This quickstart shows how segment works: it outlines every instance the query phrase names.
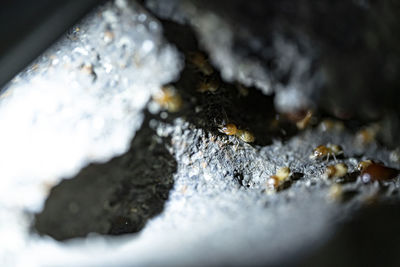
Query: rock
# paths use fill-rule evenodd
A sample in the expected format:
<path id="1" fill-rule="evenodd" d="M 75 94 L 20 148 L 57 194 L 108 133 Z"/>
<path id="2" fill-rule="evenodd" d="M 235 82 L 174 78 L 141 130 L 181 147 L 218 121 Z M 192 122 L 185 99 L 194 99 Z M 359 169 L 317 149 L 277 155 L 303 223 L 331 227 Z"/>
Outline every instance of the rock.
<path id="1" fill-rule="evenodd" d="M 265 94 L 276 94 L 275 103 L 277 110 L 286 112 L 314 106 L 341 118 L 357 117 L 364 119 L 378 118 L 387 109 L 399 111 L 395 96 L 399 85 L 398 75 L 400 70 L 399 52 L 399 10 L 396 2 L 362 1 L 349 1 L 340 3 L 305 1 L 246 1 L 240 0 L 214 1 L 146 0 L 146 5 L 161 18 L 189 24 L 195 29 L 203 48 L 209 52 L 212 61 L 226 81 L 237 81 L 246 85 L 261 88 Z"/>
<path id="2" fill-rule="evenodd" d="M 161 85 L 176 79 L 181 67 L 181 63 L 178 53 L 174 47 L 166 43 L 163 38 L 161 25 L 137 5 L 122 1 L 118 1 L 92 12 L 94 13 L 72 29 L 68 35 L 63 38 L 9 84 L 2 95 L 0 113 L 2 128 L 0 141 L 2 148 L 0 156 L 2 176 L 8 178 L 3 180 L 1 198 L 7 199 L 7 203 L 21 204 L 19 200 L 12 197 L 10 187 L 18 185 L 16 190 L 29 191 L 36 186 L 34 195 L 25 195 L 29 200 L 29 207 L 39 210 L 43 200 L 41 191 L 45 191 L 43 183 L 57 184 L 59 176 L 67 177 L 77 173 L 79 169 L 91 162 L 104 162 L 127 151 L 130 141 L 143 121 L 143 109 L 149 100 L 152 92 L 159 89 Z M 20 168 L 21 163 L 25 168 Z"/>
<path id="3" fill-rule="evenodd" d="M 47 180 L 33 172 L 31 181 L 17 172 L 14 180 L 2 179 L 8 183 L 0 190 L 11 192 L 0 198 L 0 213 L 3 219 L 0 225 L 2 238 L 16 242 L 4 242 L 1 257 L 7 265 L 65 266 L 88 265 L 98 266 L 123 265 L 145 266 L 152 265 L 285 265 L 317 264 L 323 261 L 333 262 L 341 256 L 366 262 L 376 254 L 364 236 L 396 234 L 394 225 L 399 222 L 392 209 L 380 216 L 357 217 L 358 212 L 380 203 L 399 201 L 399 177 L 378 183 L 362 184 L 357 167 L 359 161 L 369 159 L 399 170 L 400 162 L 394 160 L 393 152 L 373 138 L 364 146 L 356 146 L 356 133 L 363 121 L 325 121 L 326 127 L 316 127 L 323 115 L 313 115 L 301 131 L 292 120 L 278 114 L 279 109 L 287 110 L 280 101 L 286 102 L 289 110 L 304 100 L 319 106 L 323 100 L 312 95 L 317 92 L 320 69 L 306 66 L 322 58 L 309 46 L 315 39 L 304 37 L 278 34 L 272 43 L 261 43 L 273 53 L 264 57 L 282 58 L 281 67 L 269 73 L 271 66 L 259 64 L 260 58 L 241 52 L 250 51 L 245 42 L 239 50 L 236 41 L 245 31 L 232 31 L 232 21 L 216 12 L 213 16 L 204 12 L 213 5 L 205 1 L 194 10 L 192 2 L 168 1 L 146 1 L 147 6 L 158 14 L 163 29 L 150 34 L 144 26 L 154 20 L 135 3 L 118 1 L 100 9 L 101 16 L 94 15 L 86 30 L 98 28 L 104 15 L 133 35 L 143 33 L 146 37 L 160 42 L 143 62 L 129 71 L 120 65 L 113 74 L 132 82 L 133 90 L 116 83 L 115 87 L 100 87 L 98 104 L 117 99 L 103 114 L 108 115 L 118 111 L 126 116 L 126 120 L 110 119 L 108 132 L 99 132 L 103 154 L 97 152 L 98 158 L 53 157 L 51 163 L 61 159 L 78 165 L 69 173 L 64 165 L 54 167 L 53 181 L 70 178 L 51 185 L 33 202 L 30 197 L 13 198 L 9 195 L 36 192 L 36 184 Z M 92 61 L 68 72 L 79 85 L 70 85 L 78 91 L 73 99 L 88 98 L 86 91 L 78 89 L 87 76 L 89 86 L 114 77 L 99 71 Z M 164 83 L 174 90 L 174 96 L 180 96 L 179 108 L 172 113 L 155 106 L 157 101 L 150 101 L 146 109 L 152 89 Z M 344 149 L 335 159 L 309 159 L 316 146 L 338 144 Z M 270 19 L 278 22 L 267 28 L 280 32 L 281 10 L 294 13 L 284 0 L 272 6 Z M 268 180 L 282 167 L 290 168 L 289 178 L 270 191 Z M 342 177 L 324 178 L 325 168 L 333 164 L 346 164 L 348 173 Z M 249 133 L 256 138 L 253 142 L 245 143 L 238 135 L 219 131 L 228 124 L 235 125 L 236 131 Z M 91 37 L 80 28 L 79 32 L 73 31 L 59 49 L 68 49 L 70 39 Z M 179 79 L 173 80 L 180 69 L 178 53 L 161 36 L 177 47 L 186 58 Z M 103 41 L 111 46 L 120 37 L 109 32 L 104 34 Z M 71 122 L 61 113 L 53 116 L 62 125 L 68 122 L 65 129 L 72 129 Z M 203 54 L 203 64 L 193 64 L 189 56 L 194 52 Z M 257 23 L 256 17 L 243 11 L 244 17 L 237 20 L 245 27 L 250 19 Z M 379 241 L 382 251 L 390 251 L 394 260 L 397 248 Z M 220 62 L 213 54 L 221 49 L 218 31 L 226 49 Z M 97 145 L 96 139 L 88 138 L 80 142 L 89 150 Z M 350 225 L 354 218 L 369 226 L 353 235 L 358 226 Z M 105 53 L 105 59 L 114 52 L 124 54 L 123 45 Z M 22 158 L 38 151 L 26 145 Z M 206 43 L 205 36 L 215 38 L 215 46 Z M 257 5 L 265 2 L 248 2 L 250 12 Z M 382 122 L 396 129 L 391 117 Z M 130 40 L 143 48 L 143 38 Z M 117 150 L 120 144 L 130 143 L 130 148 Z M 11 110 L 5 101 L 0 113 Z M 289 87 L 294 81 L 305 90 Z M 245 65 L 223 65 L 229 61 L 238 64 L 243 60 Z M 65 97 L 59 103 L 72 103 L 71 98 Z M 119 16 L 107 15 L 109 10 L 116 10 Z M 48 57 L 42 64 L 49 66 L 53 59 Z M 47 174 L 47 165 L 41 165 L 39 170 Z M 386 229 L 386 221 L 393 218 L 390 229 Z M 39 154 L 34 160 L 50 160 Z M 200 85 L 208 88 L 212 84 L 212 90 L 199 90 Z M 346 250 L 347 239 L 355 243 Z M 211 64 L 212 69 L 200 69 L 205 64 Z M 240 81 L 245 84 L 229 83 L 229 79 Z M 25 173 L 35 169 L 26 164 Z M 45 144 L 42 150 L 54 149 Z M 97 162 L 80 169 L 92 160 Z M 72 146 L 69 139 L 63 139 L 67 145 Z M 21 140 L 10 136 L 10 142 Z M 356 240 L 363 240 L 362 246 L 357 245 Z M 248 32 L 247 41 L 255 34 Z M 22 164 L 14 159 L 9 164 Z M 233 12 L 228 4 L 225 12 Z M 92 112 L 102 110 L 100 104 Z M 68 137 L 73 137 L 75 132 L 70 130 Z M 81 53 L 77 60 L 87 58 Z M 305 4 L 306 11 L 314 7 Z M 136 107 L 126 110 L 127 104 Z M 146 95 L 135 99 L 138 93 Z M 387 135 L 386 139 L 393 140 L 393 136 Z"/>
<path id="4" fill-rule="evenodd" d="M 41 210 L 50 189 L 63 178 L 71 178 L 83 167 L 91 162 L 104 162 L 127 151 L 131 140 L 141 125 L 144 117 L 143 110 L 148 102 L 152 93 L 162 85 L 176 79 L 181 67 L 181 58 L 176 48 L 165 41 L 160 23 L 136 3 L 121 0 L 110 3 L 97 9 L 72 29 L 52 47 L 9 83 L 2 91 L 0 106 L 0 122 L 1 126 L 0 139 L 0 170 L 2 178 L 0 182 L 0 206 L 1 212 L 0 232 L 5 240 L 13 240 L 13 246 L 9 246 L 8 241 L 0 245 L 2 252 L 0 258 L 5 258 L 3 264 L 9 266 L 22 259 L 15 255 L 23 255 L 28 248 L 29 230 L 27 226 L 29 222 L 24 212 L 35 212 Z"/>

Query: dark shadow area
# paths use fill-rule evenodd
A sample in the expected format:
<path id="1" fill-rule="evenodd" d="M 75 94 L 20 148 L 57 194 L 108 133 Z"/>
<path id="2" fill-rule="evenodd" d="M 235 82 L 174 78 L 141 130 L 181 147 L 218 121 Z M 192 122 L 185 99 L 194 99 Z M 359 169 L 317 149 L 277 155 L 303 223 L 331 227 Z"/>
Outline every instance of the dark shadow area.
<path id="1" fill-rule="evenodd" d="M 1 2 L 0 15 L 0 34 L 2 41 L 0 44 L 0 88 L 2 87 L 21 71 L 37 57 L 41 54 L 63 34 L 78 21 L 97 6 L 107 1 L 104 0 L 93 0 L 85 1 L 63 0 L 59 1 L 43 0 L 33 1 L 23 0 L 6 0 Z"/>
<path id="2" fill-rule="evenodd" d="M 357 178 L 359 177 L 360 173 L 359 171 L 353 171 L 355 172 L 348 173 L 344 176 L 336 179 L 336 183 L 343 184 L 356 182 Z"/>
<path id="3" fill-rule="evenodd" d="M 400 247 L 400 203 L 382 203 L 369 205 L 358 213 L 355 218 L 343 225 L 328 242 L 309 257 L 306 261 L 302 262 L 301 266 L 400 266 L 400 259 L 398 255 Z"/>
<path id="4" fill-rule="evenodd" d="M 137 133 L 128 152 L 103 164 L 91 164 L 80 171 L 75 177 L 63 181 L 52 189 L 42 212 L 35 215 L 36 219 L 33 227 L 38 233 L 48 235 L 58 240 L 63 240 L 76 237 L 83 237 L 92 232 L 115 235 L 139 232 L 149 219 L 162 212 L 165 202 L 168 198 L 169 192 L 173 185 L 173 175 L 176 170 L 176 161 L 165 148 L 167 141 L 157 137 L 153 130 L 148 127 L 149 117 L 148 115 L 142 127 Z"/>
<path id="5" fill-rule="evenodd" d="M 248 88 L 242 85 L 227 83 L 222 80 L 220 74 L 209 60 L 207 54 L 199 48 L 198 42 L 192 28 L 187 25 L 183 25 L 167 20 L 161 20 L 164 30 L 165 37 L 179 49 L 185 56 L 185 68 L 182 72 L 179 80 L 172 84 L 177 88 L 184 101 L 185 107 L 180 114 L 184 114 L 185 119 L 199 127 L 211 132 L 219 134 L 218 128 L 228 123 L 233 123 L 240 129 L 250 131 L 255 137 L 254 145 L 266 145 L 270 144 L 273 138 L 280 138 L 284 139 L 288 138 L 297 132 L 296 126 L 281 118 L 277 120 L 278 115 L 274 108 L 273 100 L 274 96 L 267 96 L 257 89 L 252 87 Z M 212 73 L 208 74 L 204 74 L 200 68 L 193 63 L 192 59 L 193 55 L 199 53 L 204 56 L 204 65 L 212 67 Z"/>

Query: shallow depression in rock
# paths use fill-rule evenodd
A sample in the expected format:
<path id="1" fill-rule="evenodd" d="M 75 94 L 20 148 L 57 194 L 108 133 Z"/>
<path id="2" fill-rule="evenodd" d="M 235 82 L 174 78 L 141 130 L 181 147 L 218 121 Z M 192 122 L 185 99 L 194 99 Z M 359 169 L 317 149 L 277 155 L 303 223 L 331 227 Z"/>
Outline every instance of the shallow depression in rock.
<path id="1" fill-rule="evenodd" d="M 82 237 L 92 232 L 115 235 L 139 232 L 149 219 L 162 212 L 164 204 L 169 195 L 169 190 L 174 186 L 172 177 L 176 169 L 176 163 L 161 141 L 150 128 L 144 126 L 136 135 L 128 152 L 103 164 L 91 164 L 80 171 L 75 177 L 63 181 L 52 189 L 42 212 L 36 214 L 33 228 L 41 234 L 46 234 L 58 240 L 63 240 L 76 237 Z M 144 125 L 148 125 L 146 120 Z"/>

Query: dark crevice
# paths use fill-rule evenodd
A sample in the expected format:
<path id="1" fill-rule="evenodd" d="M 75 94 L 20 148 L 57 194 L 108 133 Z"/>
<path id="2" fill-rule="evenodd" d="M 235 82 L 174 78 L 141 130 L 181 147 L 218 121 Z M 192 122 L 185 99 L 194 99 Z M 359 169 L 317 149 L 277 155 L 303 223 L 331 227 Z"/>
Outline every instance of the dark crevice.
<path id="1" fill-rule="evenodd" d="M 122 155 L 102 164 L 91 164 L 80 171 L 75 177 L 63 181 L 52 189 L 42 212 L 37 214 L 33 227 L 38 233 L 48 235 L 58 240 L 63 240 L 76 237 L 83 237 L 92 232 L 103 234 L 117 235 L 137 232 L 141 230 L 149 219 L 162 212 L 166 200 L 173 185 L 173 175 L 176 171 L 176 161 L 165 148 L 166 140 L 162 140 L 148 127 L 149 115 L 137 133 L 131 144 L 129 151 Z"/>
<path id="2" fill-rule="evenodd" d="M 163 25 L 164 34 L 168 41 L 176 45 L 179 50 L 185 55 L 185 67 L 179 80 L 172 84 L 177 88 L 183 99 L 186 107 L 181 112 L 186 120 L 207 131 L 219 134 L 218 129 L 221 125 L 228 123 L 233 123 L 240 129 L 249 131 L 254 134 L 256 140 L 253 144 L 262 146 L 271 144 L 272 140 L 277 138 L 286 139 L 298 132 L 294 124 L 284 120 L 281 116 L 277 124 L 277 113 L 274 108 L 274 95 L 268 96 L 253 87 L 247 89 L 244 85 L 228 83 L 223 81 L 217 69 L 213 66 L 213 73 L 209 75 L 203 74 L 190 60 L 191 53 L 198 52 L 204 54 L 207 64 L 212 64 L 205 51 L 200 48 L 194 32 L 190 26 L 179 24 L 169 20 L 160 19 Z M 218 89 L 214 91 L 199 92 L 198 89 L 203 83 L 211 83 L 217 84 Z"/>
<path id="3" fill-rule="evenodd" d="M 358 212 L 354 218 L 343 224 L 341 228 L 337 231 L 327 243 L 321 247 L 306 260 L 295 266 L 399 266 L 400 262 L 398 255 L 398 245 L 400 241 L 400 231 L 398 226 L 400 222 L 400 215 L 399 211 L 400 207 L 398 203 L 382 203 L 370 205 Z"/>

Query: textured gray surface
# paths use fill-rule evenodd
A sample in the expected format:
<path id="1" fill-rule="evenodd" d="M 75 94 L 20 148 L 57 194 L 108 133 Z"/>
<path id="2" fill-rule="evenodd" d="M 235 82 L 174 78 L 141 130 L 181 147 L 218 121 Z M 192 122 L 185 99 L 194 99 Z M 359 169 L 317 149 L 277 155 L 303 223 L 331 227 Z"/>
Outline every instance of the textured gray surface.
<path id="1" fill-rule="evenodd" d="M 68 178 L 52 188 L 43 210 L 35 215 L 22 211 L 31 204 L 28 199 L 20 199 L 23 208 L 16 208 L 4 199 L 0 207 L 2 236 L 15 241 L 2 251 L 1 258 L 7 265 L 32 266 L 147 266 L 235 265 L 325 264 L 325 257 L 332 262 L 336 257 L 341 264 L 363 262 L 347 258 L 370 257 L 367 249 L 357 249 L 359 239 L 350 234 L 357 228 L 358 234 L 374 237 L 374 227 L 362 218 L 357 221 L 365 227 L 351 226 L 342 230 L 341 225 L 349 221 L 363 209 L 370 210 L 372 203 L 397 202 L 399 195 L 399 178 L 380 183 L 363 184 L 357 177 L 356 166 L 361 159 L 373 159 L 395 168 L 400 168 L 398 150 L 389 150 L 375 140 L 365 145 L 359 144 L 356 133 L 362 123 L 355 121 L 346 121 L 344 128 L 324 130 L 316 124 L 324 117 L 317 114 L 310 127 L 299 132 L 293 124 L 281 117 L 277 124 L 277 113 L 274 107 L 274 98 L 253 87 L 248 88 L 248 94 L 243 96 L 237 84 L 224 83 L 217 68 L 211 76 L 206 77 L 187 61 L 178 81 L 172 83 L 183 100 L 182 109 L 176 113 L 158 112 L 153 100 L 148 101 L 151 91 L 146 91 L 147 98 L 140 103 L 149 110 L 125 111 L 134 119 L 144 119 L 139 131 L 129 129 L 133 138 L 127 151 L 105 163 L 90 164 L 71 177 L 60 168 L 53 179 L 57 181 L 64 177 Z M 344 179 L 328 180 L 322 177 L 326 166 L 336 160 L 313 160 L 308 157 L 316 146 L 329 143 L 340 144 L 345 152 L 337 161 L 347 163 L 350 174 Z M 189 27 L 162 19 L 163 36 L 186 56 L 199 49 L 195 34 Z M 144 66 L 143 73 L 119 73 L 133 82 L 140 77 L 165 77 L 154 74 L 159 71 L 169 73 L 170 80 L 179 70 L 179 64 L 165 69 L 155 69 L 157 59 L 165 63 L 162 54 L 154 53 L 149 65 Z M 388 232 L 397 233 L 395 223 L 385 223 L 384 219 L 398 221 L 390 212 L 396 212 L 396 207 L 383 214 L 378 212 L 366 217 L 375 226 L 381 224 L 380 229 L 392 228 L 377 233 L 385 241 Z M 240 129 L 247 129 L 255 135 L 256 141 L 250 144 L 219 132 L 218 127 L 227 122 L 235 123 Z M 266 182 L 279 168 L 289 166 L 293 173 L 280 192 L 268 190 Z M 203 80 L 212 80 L 220 84 L 215 92 L 200 93 L 196 89 Z M 109 74 L 96 72 L 96 82 L 108 89 L 102 81 L 109 79 Z M 390 124 L 387 120 L 379 121 L 383 126 L 380 134 L 385 135 Z M 129 142 L 130 137 L 117 135 L 121 142 Z M 379 242 L 380 247 L 391 254 L 385 243 Z M 46 195 L 44 192 L 36 203 L 42 204 Z M 103 234 L 119 235 L 124 233 L 133 233 L 115 238 Z M 121 20 L 121 25 L 131 20 L 129 15 Z M 180 57 L 174 52 L 171 56 L 177 63 Z M 340 188 L 342 193 L 334 194 L 334 188 Z M 353 244 L 347 248 L 346 243 L 353 238 Z M 37 183 L 47 180 L 33 177 Z M 14 187 L 3 187 L 14 193 Z M 109 141 L 103 140 L 104 146 L 110 145 Z M 67 240 L 60 242 L 53 239 Z M 137 12 L 125 10 L 120 12 Z"/>
<path id="2" fill-rule="evenodd" d="M 18 200 L 9 196 L 9 186 L 19 184 L 15 190 L 30 191 L 26 198 L 31 197 L 30 209 L 40 208 L 43 192 L 42 181 L 49 184 L 58 182 L 57 176 L 71 176 L 88 163 L 93 161 L 102 162 L 126 151 L 135 132 L 140 126 L 143 119 L 142 111 L 153 92 L 157 91 L 161 85 L 175 79 L 181 69 L 181 59 L 174 47 L 166 43 L 163 38 L 161 25 L 137 5 L 133 3 L 129 5 L 124 1 L 117 1 L 116 4 L 109 4 L 93 13 L 51 48 L 25 71 L 13 79 L 3 93 L 0 105 L 0 119 L 2 126 L 0 144 L 2 151 L 0 158 L 2 173 L 7 179 L 3 180 L 1 198 L 10 203 Z M 20 162 L 24 162 L 24 168 L 18 168 Z"/>
<path id="3" fill-rule="evenodd" d="M 15 77 L 2 91 L 0 98 L 0 147 L 0 166 L 2 179 L 0 181 L 0 231 L 5 240 L 15 240 L 12 244 L 1 244 L 2 257 L 6 258 L 5 266 L 19 259 L 13 255 L 24 252 L 29 223 L 24 211 L 40 211 L 52 186 L 58 183 L 62 177 L 71 177 L 90 162 L 104 162 L 127 151 L 131 140 L 143 121 L 143 110 L 153 92 L 157 91 L 162 84 L 176 79 L 181 67 L 182 59 L 176 49 L 167 43 L 163 37 L 161 25 L 135 2 L 115 1 L 97 9 L 72 29 L 24 71 Z"/>
<path id="4" fill-rule="evenodd" d="M 308 158 L 313 147 L 320 143 L 333 142 L 343 144 L 346 156 L 339 162 L 346 162 L 353 173 L 357 160 L 353 156 L 361 151 L 377 160 L 381 160 L 394 167 L 400 166 L 388 160 L 389 152 L 373 145 L 368 148 L 357 151 L 352 149 L 354 137 L 346 131 L 339 133 L 321 133 L 319 129 L 309 130 L 294 137 L 284 143 L 277 141 L 267 146 L 252 146 L 239 142 L 237 147 L 235 137 L 227 137 L 214 132 L 207 132 L 179 118 L 168 122 L 160 122 L 152 118 L 150 125 L 156 129 L 153 138 L 160 137 L 172 141 L 160 145 L 166 145 L 177 164 L 177 169 L 173 176 L 174 185 L 165 204 L 165 208 L 160 215 L 148 222 L 140 235 L 126 237 L 123 244 L 124 250 L 119 251 L 118 246 L 111 245 L 105 246 L 116 250 L 113 258 L 101 257 L 92 260 L 92 264 L 107 264 L 108 260 L 117 260 L 120 264 L 133 265 L 149 264 L 154 265 L 195 265 L 228 263 L 234 265 L 264 263 L 262 264 L 293 263 L 312 253 L 332 236 L 341 222 L 351 218 L 355 212 L 372 201 L 394 200 L 398 198 L 398 182 L 388 182 L 383 185 L 373 184 L 365 185 L 359 181 L 343 184 L 343 195 L 338 198 L 330 198 L 330 188 L 336 182 L 325 180 L 322 175 L 327 162 L 314 162 Z M 266 179 L 279 167 L 288 165 L 295 172 L 300 172 L 305 175 L 297 180 L 293 180 L 289 188 L 278 193 L 268 194 L 264 193 Z M 79 222 L 72 216 L 65 219 L 58 216 L 66 211 L 45 210 L 43 214 L 57 218 L 57 224 L 67 227 Z M 117 213 L 109 211 L 102 217 L 89 217 L 84 225 L 98 225 Z M 61 183 L 59 189 L 63 188 L 64 192 L 79 196 L 81 192 L 86 192 L 81 182 L 74 190 L 73 194 Z M 123 184 L 128 192 L 134 193 L 138 187 L 134 184 L 137 178 L 131 171 L 131 185 Z M 112 167 L 114 177 L 118 177 L 119 167 L 111 162 L 105 166 Z M 129 204 L 131 208 L 137 209 L 142 204 L 131 200 Z M 129 196 L 123 194 L 118 201 L 122 204 L 129 200 Z M 143 154 L 151 159 L 155 158 L 154 151 Z M 164 176 L 165 170 L 158 170 L 154 176 Z M 132 211 L 124 210 L 123 217 L 132 216 Z M 100 199 L 95 195 L 87 195 L 86 198 Z M 62 233 L 58 227 L 49 229 Z M 150 209 L 156 209 L 157 205 L 149 205 Z M 49 198 L 48 203 L 58 198 L 54 195 L 54 199 Z M 110 188 L 119 186 L 110 183 Z"/>
<path id="5" fill-rule="evenodd" d="M 220 1 L 206 0 L 197 1 L 181 0 L 146 0 L 146 5 L 163 19 L 171 19 L 178 22 L 191 24 L 197 33 L 202 47 L 208 51 L 212 61 L 221 71 L 222 77 L 228 81 L 239 81 L 247 85 L 253 85 L 261 89 L 267 94 L 276 93 L 275 105 L 282 112 L 312 106 L 320 108 L 339 117 L 375 118 L 388 109 L 399 110 L 395 97 L 399 86 L 398 77 L 400 69 L 399 32 L 399 4 L 395 1 L 349 1 L 333 3 L 329 1 L 264 1 L 224 0 Z"/>
<path id="6" fill-rule="evenodd" d="M 120 264 L 133 265 L 196 265 L 228 263 L 232 265 L 255 264 L 295 264 L 310 256 L 329 240 L 342 222 L 352 218 L 353 214 L 374 200 L 379 201 L 398 199 L 398 180 L 381 184 L 363 184 L 357 177 L 356 167 L 360 159 L 372 158 L 393 167 L 400 167 L 399 162 L 389 160 L 391 152 L 373 141 L 370 145 L 358 145 L 353 126 L 325 131 L 318 126 L 299 132 L 289 123 L 282 122 L 278 128 L 271 127 L 275 113 L 272 103 L 273 98 L 265 95 L 255 88 L 250 88 L 247 96 L 240 95 L 234 85 L 221 82 L 217 72 L 208 78 L 217 80 L 221 83 L 217 91 L 202 93 L 196 91 L 196 85 L 205 77 L 188 64 L 178 81 L 174 83 L 184 102 L 182 110 L 175 114 L 157 113 L 153 115 L 148 114 L 141 131 L 135 137 L 132 148 L 123 158 L 135 165 L 139 147 L 147 162 L 162 163 L 164 158 L 173 157 L 171 164 L 176 164 L 176 170 L 170 173 L 164 168 L 159 170 L 155 164 L 150 176 L 146 176 L 146 166 L 139 166 L 134 169 L 121 163 L 121 158 L 100 166 L 92 165 L 87 168 L 93 171 L 105 168 L 116 179 L 110 180 L 107 188 L 116 192 L 110 194 L 119 207 L 130 206 L 124 209 L 108 210 L 99 205 L 97 209 L 103 216 L 68 216 L 70 211 L 50 209 L 51 206 L 65 205 L 72 200 L 61 196 L 80 195 L 86 191 L 81 179 L 86 176 L 87 170 L 83 170 L 77 177 L 73 189 L 69 188 L 66 181 L 55 188 L 36 224 L 39 231 L 58 237 L 80 236 L 85 233 L 80 229 L 74 233 L 74 225 L 84 224 L 87 232 L 114 233 L 122 228 L 109 223 L 113 216 L 122 216 L 128 223 L 121 229 L 134 232 L 141 229 L 142 223 L 151 218 L 139 234 L 123 238 L 125 251 L 117 248 L 113 256 L 95 259 L 90 263 L 106 265 L 115 258 Z M 322 177 L 326 166 L 336 162 L 332 159 L 312 161 L 309 157 L 316 146 L 329 143 L 343 145 L 344 156 L 337 161 L 346 163 L 349 167 L 349 179 L 329 180 Z M 158 213 L 159 205 L 147 200 L 158 196 L 156 189 L 151 193 L 145 189 L 138 190 L 138 179 L 149 185 L 144 188 L 155 188 L 161 176 L 168 181 L 171 174 L 173 178 L 173 188 L 163 188 L 169 197 L 164 203 L 164 210 L 154 218 L 145 214 L 142 208 L 144 203 L 151 211 Z M 240 127 L 254 132 L 257 141 L 253 144 L 245 143 L 234 136 L 227 136 L 218 132 L 219 123 L 224 120 L 234 122 Z M 267 189 L 266 180 L 282 166 L 289 166 L 293 174 L 286 185 L 286 189 L 276 193 Z M 190 36 L 190 28 L 164 22 L 166 36 Z M 184 54 L 196 48 L 196 44 L 189 37 L 176 43 Z M 134 200 L 145 191 L 151 194 L 142 203 Z M 336 184 L 341 184 L 342 194 L 335 196 L 331 191 Z M 118 180 L 121 172 L 126 174 L 125 182 Z M 52 227 L 46 223 L 54 219 L 58 227 Z M 97 195 L 87 194 L 85 198 L 100 199 Z M 132 220 L 138 215 L 145 219 L 139 222 Z M 108 226 L 98 231 L 102 221 Z M 96 175 L 96 179 L 102 180 L 104 176 Z M 153 144 L 145 140 L 155 140 Z M 71 234 L 66 229 L 73 229 Z M 155 144 L 161 148 L 154 149 Z"/>

